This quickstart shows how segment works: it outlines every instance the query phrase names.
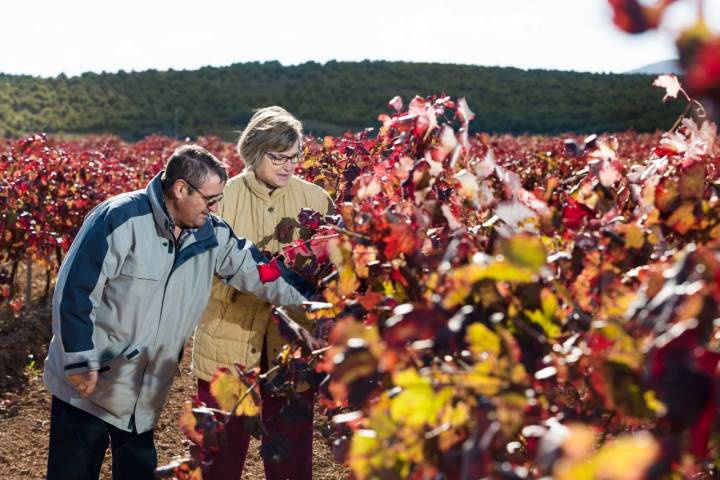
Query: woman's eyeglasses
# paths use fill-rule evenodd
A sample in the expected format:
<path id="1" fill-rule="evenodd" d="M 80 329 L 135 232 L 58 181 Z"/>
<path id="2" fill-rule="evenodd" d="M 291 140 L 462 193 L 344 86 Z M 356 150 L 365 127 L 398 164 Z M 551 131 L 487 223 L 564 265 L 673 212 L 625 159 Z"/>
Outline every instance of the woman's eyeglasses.
<path id="1" fill-rule="evenodd" d="M 292 164 L 297 164 L 303 159 L 303 153 L 300 149 L 295 155 L 284 155 L 270 152 L 266 152 L 266 154 L 274 165 L 281 166 L 288 162 L 288 161 Z"/>

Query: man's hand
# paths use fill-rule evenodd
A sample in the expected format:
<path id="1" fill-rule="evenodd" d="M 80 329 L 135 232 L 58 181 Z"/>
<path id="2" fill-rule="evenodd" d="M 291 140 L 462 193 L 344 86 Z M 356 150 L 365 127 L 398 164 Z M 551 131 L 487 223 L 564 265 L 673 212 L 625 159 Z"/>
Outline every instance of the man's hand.
<path id="1" fill-rule="evenodd" d="M 90 371 L 81 373 L 69 375 L 68 378 L 69 380 L 82 397 L 88 397 L 94 391 L 98 377 L 98 371 Z"/>

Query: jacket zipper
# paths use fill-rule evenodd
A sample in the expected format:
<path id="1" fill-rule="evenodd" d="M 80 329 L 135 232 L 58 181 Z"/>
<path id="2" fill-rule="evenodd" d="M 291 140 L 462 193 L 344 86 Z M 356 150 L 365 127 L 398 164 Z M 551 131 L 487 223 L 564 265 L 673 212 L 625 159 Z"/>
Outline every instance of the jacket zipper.
<path id="1" fill-rule="evenodd" d="M 133 408 L 129 424 L 129 428 L 134 429 L 135 425 L 135 416 L 138 403 L 142 395 L 145 373 L 152 357 L 151 352 L 154 352 L 156 346 L 164 309 L 165 299 L 168 285 L 173 272 L 175 271 L 172 267 L 165 281 L 161 303 L 161 308 L 152 345 L 152 350 L 148 352 L 148 358 L 145 363 L 140 380 L 139 390 Z M 174 238 L 170 241 L 168 241 L 168 253 L 173 255 L 173 266 L 174 266 L 178 251 L 175 247 L 176 240 Z"/>

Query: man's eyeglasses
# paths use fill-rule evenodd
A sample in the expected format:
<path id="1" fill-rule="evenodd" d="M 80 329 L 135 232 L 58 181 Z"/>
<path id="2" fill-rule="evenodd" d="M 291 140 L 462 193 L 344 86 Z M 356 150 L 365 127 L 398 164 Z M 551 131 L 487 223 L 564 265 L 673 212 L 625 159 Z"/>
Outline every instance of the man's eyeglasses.
<path id="1" fill-rule="evenodd" d="M 266 154 L 274 165 L 280 166 L 284 165 L 288 161 L 292 164 L 298 164 L 302 160 L 303 156 L 302 150 L 300 150 L 294 155 L 289 156 L 270 152 L 266 152 Z"/>
<path id="2" fill-rule="evenodd" d="M 201 191 L 185 178 L 181 178 L 190 188 L 196 192 L 201 196 L 205 203 L 207 208 L 213 207 L 215 205 L 223 199 L 224 194 L 220 194 L 212 196 L 208 196 L 204 195 Z"/>

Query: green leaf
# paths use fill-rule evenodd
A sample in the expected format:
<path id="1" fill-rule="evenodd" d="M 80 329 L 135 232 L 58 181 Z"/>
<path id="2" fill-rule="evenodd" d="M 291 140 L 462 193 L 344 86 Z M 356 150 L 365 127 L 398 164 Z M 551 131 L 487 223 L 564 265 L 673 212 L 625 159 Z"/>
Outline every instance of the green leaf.
<path id="1" fill-rule="evenodd" d="M 642 380 L 637 372 L 633 371 L 625 364 L 609 361 L 604 363 L 603 370 L 610 391 L 604 393 L 609 396 L 612 404 L 626 415 L 636 418 L 654 418 L 653 413 L 648 406 L 642 387 Z"/>

